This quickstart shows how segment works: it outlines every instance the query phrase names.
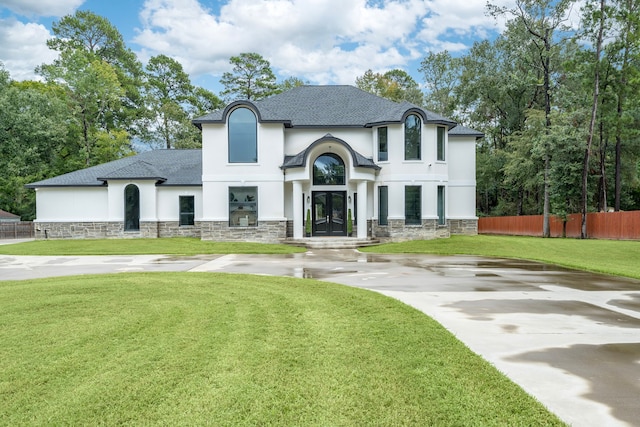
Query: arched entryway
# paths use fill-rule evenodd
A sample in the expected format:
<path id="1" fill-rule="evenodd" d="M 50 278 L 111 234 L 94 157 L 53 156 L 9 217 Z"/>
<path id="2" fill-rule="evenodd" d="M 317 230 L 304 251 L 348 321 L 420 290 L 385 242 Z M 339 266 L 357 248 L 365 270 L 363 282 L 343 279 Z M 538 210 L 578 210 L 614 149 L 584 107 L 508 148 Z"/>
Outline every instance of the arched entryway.
<path id="1" fill-rule="evenodd" d="M 313 165 L 312 218 L 312 236 L 345 236 L 347 232 L 347 206 L 346 175 L 345 164 L 341 157 L 333 153 L 324 153 L 317 157 Z"/>

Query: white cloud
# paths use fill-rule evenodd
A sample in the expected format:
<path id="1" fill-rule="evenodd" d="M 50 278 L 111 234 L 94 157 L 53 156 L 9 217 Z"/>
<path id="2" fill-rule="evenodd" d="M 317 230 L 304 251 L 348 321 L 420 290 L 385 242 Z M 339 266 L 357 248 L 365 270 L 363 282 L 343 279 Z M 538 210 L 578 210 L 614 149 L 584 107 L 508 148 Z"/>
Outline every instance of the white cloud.
<path id="1" fill-rule="evenodd" d="M 45 27 L 39 24 L 31 23 L 25 24 L 14 19 L 0 19 L 0 59 L 4 64 L 5 68 L 10 72 L 12 79 L 17 80 L 23 80 L 34 79 L 35 75 L 34 71 L 35 67 L 45 63 L 50 63 L 57 57 L 57 53 L 50 50 L 46 45 L 46 40 L 52 36 Z"/>
<path id="2" fill-rule="evenodd" d="M 60 17 L 74 12 L 79 6 L 83 4 L 85 0 L 0 0 L 0 6 L 5 7 L 16 13 L 26 16 L 47 16 Z"/>
<path id="3" fill-rule="evenodd" d="M 188 72 L 195 76 L 205 74 L 219 75 L 229 69 L 229 57 L 244 52 L 257 52 L 270 61 L 273 68 L 282 74 L 298 76 L 316 83 L 353 83 L 356 77 L 368 69 L 378 70 L 407 67 L 408 63 L 424 56 L 426 52 L 440 46 L 462 49 L 465 45 L 447 40 L 451 33 L 470 35 L 471 31 L 485 31 L 495 26 L 493 20 L 484 15 L 485 0 L 380 0 L 375 2 L 363 0 L 229 0 L 217 13 L 205 8 L 196 0 L 147 0 L 140 15 L 142 27 L 133 41 L 143 47 L 142 59 L 162 52 L 180 61 Z"/>

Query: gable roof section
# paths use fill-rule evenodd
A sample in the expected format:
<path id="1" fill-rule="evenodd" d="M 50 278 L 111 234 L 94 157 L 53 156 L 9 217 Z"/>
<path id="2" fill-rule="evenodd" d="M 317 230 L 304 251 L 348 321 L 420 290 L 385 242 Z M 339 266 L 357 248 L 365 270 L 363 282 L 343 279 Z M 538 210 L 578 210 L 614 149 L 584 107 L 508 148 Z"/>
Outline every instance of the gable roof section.
<path id="1" fill-rule="evenodd" d="M 484 133 L 475 130 L 461 125 L 457 125 L 452 129 L 448 132 L 449 136 L 472 136 L 477 138 L 481 138 L 484 137 Z"/>
<path id="2" fill-rule="evenodd" d="M 306 166 L 306 160 L 311 150 L 318 144 L 330 141 L 343 145 L 351 154 L 354 167 L 359 167 L 368 168 L 376 170 L 382 169 L 371 159 L 364 156 L 355 150 L 346 142 L 328 133 L 328 134 L 309 145 L 305 150 L 293 156 L 285 156 L 284 162 L 280 169 L 298 168 Z"/>
<path id="3" fill-rule="evenodd" d="M 443 123 L 451 127 L 455 126 L 455 122 L 407 102 L 399 103 L 377 96 L 352 86 L 344 85 L 331 85 L 329 86 L 300 86 L 277 95 L 256 101 L 239 101 L 229 104 L 224 110 L 218 110 L 192 121 L 198 126 L 207 123 L 224 123 L 230 109 L 243 104 L 256 109 L 260 122 L 279 122 L 288 127 L 366 127 L 388 123 L 401 123 L 408 111 L 412 110 L 420 114 L 427 123 Z"/>
<path id="4" fill-rule="evenodd" d="M 20 216 L 13 214 L 4 210 L 0 209 L 0 220 L 11 221 L 18 221 L 20 220 Z"/>
<path id="5" fill-rule="evenodd" d="M 156 150 L 145 152 L 132 156 L 58 176 L 26 185 L 27 188 L 51 187 L 96 187 L 105 185 L 107 180 L 156 180 L 159 186 L 202 186 L 202 157 L 201 150 L 197 150 Z"/>

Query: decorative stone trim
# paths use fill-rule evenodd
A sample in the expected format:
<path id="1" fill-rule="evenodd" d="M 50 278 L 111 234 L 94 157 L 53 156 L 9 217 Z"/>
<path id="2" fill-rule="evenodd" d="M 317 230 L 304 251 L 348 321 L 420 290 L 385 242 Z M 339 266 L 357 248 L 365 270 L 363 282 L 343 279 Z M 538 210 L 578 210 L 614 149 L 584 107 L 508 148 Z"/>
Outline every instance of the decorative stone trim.
<path id="1" fill-rule="evenodd" d="M 111 238 L 145 238 L 190 237 L 219 241 L 245 241 L 269 243 L 277 243 L 292 236 L 292 221 L 260 221 L 256 227 L 229 227 L 227 221 L 196 221 L 195 226 L 180 226 L 178 221 L 140 222 L 140 231 L 124 231 L 123 222 L 34 222 L 36 239 L 88 239 Z M 386 241 L 401 241 L 423 239 L 445 238 L 451 235 L 478 235 L 478 223 L 477 219 L 448 220 L 446 225 L 438 225 L 435 219 L 425 220 L 419 225 L 406 225 L 403 220 L 390 220 L 386 226 L 379 225 L 377 220 L 368 221 L 367 230 L 370 237 Z"/>
<path id="2" fill-rule="evenodd" d="M 478 235 L 478 219 L 457 219 L 455 220 L 448 220 L 451 235 Z"/>
<path id="3" fill-rule="evenodd" d="M 259 221 L 258 226 L 252 227 L 229 227 L 228 221 L 208 221 L 196 222 L 196 226 L 200 227 L 202 240 L 227 241 L 244 241 L 266 243 L 278 243 L 286 238 L 287 228 L 287 220 L 281 221 Z"/>
<path id="4" fill-rule="evenodd" d="M 188 237 L 201 238 L 201 232 L 200 227 L 196 225 L 190 226 L 180 226 L 179 221 L 162 221 L 158 223 L 158 238 L 173 237 Z"/>
<path id="5" fill-rule="evenodd" d="M 407 225 L 403 219 L 388 219 L 388 225 L 384 226 L 379 225 L 377 220 L 372 221 L 372 236 L 386 242 L 395 242 L 411 240 L 423 240 L 444 237 L 448 237 L 449 233 L 449 228 L 447 225 L 443 226 L 439 226 L 436 219 L 422 219 L 421 224 L 413 225 Z"/>

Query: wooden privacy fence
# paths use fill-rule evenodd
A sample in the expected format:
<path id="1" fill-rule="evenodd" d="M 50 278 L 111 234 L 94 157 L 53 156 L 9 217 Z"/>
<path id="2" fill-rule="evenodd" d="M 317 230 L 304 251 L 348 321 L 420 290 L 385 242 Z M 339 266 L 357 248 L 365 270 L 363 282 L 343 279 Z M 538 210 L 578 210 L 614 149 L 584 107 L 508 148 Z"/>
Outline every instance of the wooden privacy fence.
<path id="1" fill-rule="evenodd" d="M 34 227 L 32 222 L 26 222 L 0 222 L 0 239 L 9 239 L 30 238 L 34 238 Z"/>
<path id="2" fill-rule="evenodd" d="M 594 213 L 587 214 L 587 237 L 597 239 L 636 240 L 640 240 L 640 211 L 624 212 Z M 527 216 L 487 217 L 479 218 L 478 227 L 479 234 L 493 234 L 543 237 L 543 215 L 537 215 Z M 566 237 L 581 238 L 581 214 L 573 214 L 568 217 L 566 225 Z M 551 237 L 563 237 L 563 222 L 560 218 L 552 216 L 550 220 L 550 227 Z"/>

